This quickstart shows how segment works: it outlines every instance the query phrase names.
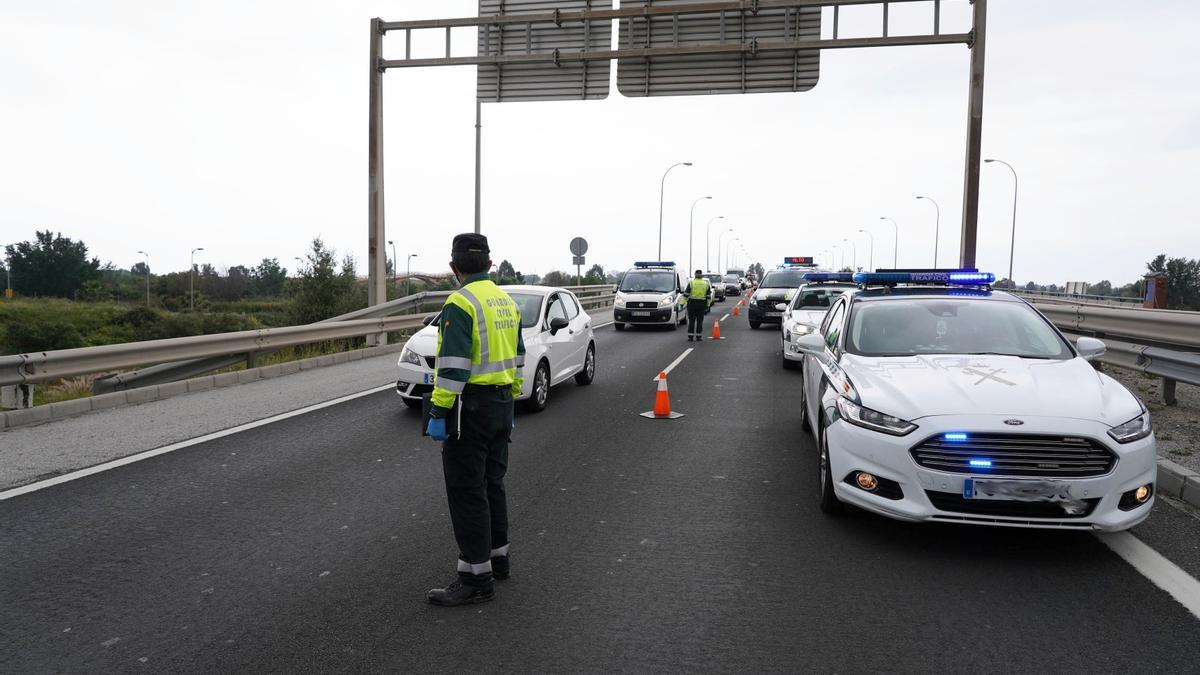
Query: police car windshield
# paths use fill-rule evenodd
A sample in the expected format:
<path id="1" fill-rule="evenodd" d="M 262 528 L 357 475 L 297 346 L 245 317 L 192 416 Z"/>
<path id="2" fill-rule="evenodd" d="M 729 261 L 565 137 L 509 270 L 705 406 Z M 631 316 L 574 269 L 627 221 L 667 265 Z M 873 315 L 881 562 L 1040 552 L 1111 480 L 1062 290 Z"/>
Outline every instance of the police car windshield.
<path id="1" fill-rule="evenodd" d="M 675 274 L 670 271 L 635 270 L 627 272 L 619 288 L 620 292 L 641 293 L 668 293 L 676 290 Z"/>
<path id="2" fill-rule="evenodd" d="M 989 354 L 1045 359 L 1067 359 L 1073 356 L 1068 346 L 1039 315 L 1023 303 L 945 298 L 914 298 L 854 303 L 851 315 L 846 351 L 865 356 L 894 356 L 924 354 Z"/>
<path id="3" fill-rule="evenodd" d="M 798 270 L 775 270 L 767 272 L 762 281 L 759 288 L 796 288 L 804 284 L 803 275 L 806 271 Z"/>
<path id="4" fill-rule="evenodd" d="M 518 306 L 521 318 L 521 324 L 522 328 L 527 328 L 532 327 L 538 324 L 541 318 L 541 307 L 543 296 L 538 294 L 512 293 L 509 295 Z"/>
<path id="5" fill-rule="evenodd" d="M 810 311 L 821 311 L 828 310 L 832 303 L 840 295 L 851 289 L 850 287 L 824 286 L 803 288 L 793 299 L 792 309 Z"/>

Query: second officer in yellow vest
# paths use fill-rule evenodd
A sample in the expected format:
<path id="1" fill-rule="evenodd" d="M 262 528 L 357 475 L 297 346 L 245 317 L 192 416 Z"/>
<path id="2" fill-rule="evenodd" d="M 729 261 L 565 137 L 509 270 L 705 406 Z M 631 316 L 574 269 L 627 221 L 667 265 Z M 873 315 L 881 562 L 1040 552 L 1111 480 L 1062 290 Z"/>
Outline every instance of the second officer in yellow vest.
<path id="1" fill-rule="evenodd" d="M 504 484 L 515 400 L 521 392 L 525 352 L 518 305 L 487 276 L 492 264 L 487 239 L 479 234 L 460 234 L 453 239 L 451 267 L 462 286 L 446 300 L 439 320 L 437 370 L 427 434 L 443 443 L 442 458 L 449 509 L 458 549 L 457 578 L 446 587 L 430 590 L 426 598 L 435 605 L 459 605 L 490 601 L 494 593 L 493 580 L 509 577 L 507 504 Z"/>
<path id="2" fill-rule="evenodd" d="M 708 281 L 703 278 L 702 270 L 695 270 L 695 275 L 689 285 L 687 306 L 689 331 L 688 332 L 688 341 L 703 341 L 703 318 L 708 309 L 712 288 Z"/>

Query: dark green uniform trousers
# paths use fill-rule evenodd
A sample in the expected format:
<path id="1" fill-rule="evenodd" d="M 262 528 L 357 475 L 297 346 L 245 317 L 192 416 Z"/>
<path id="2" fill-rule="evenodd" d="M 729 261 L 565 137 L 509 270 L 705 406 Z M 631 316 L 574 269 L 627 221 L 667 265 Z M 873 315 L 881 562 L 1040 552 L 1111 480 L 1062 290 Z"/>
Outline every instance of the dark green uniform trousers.
<path id="1" fill-rule="evenodd" d="M 508 545 L 507 503 L 504 484 L 513 419 L 514 403 L 510 387 L 467 385 L 460 399 L 461 417 L 458 434 L 443 442 L 442 459 L 450 514 L 461 560 L 471 564 L 479 564 L 489 561 L 491 550 Z M 456 409 L 450 415 L 458 415 L 460 411 Z"/>

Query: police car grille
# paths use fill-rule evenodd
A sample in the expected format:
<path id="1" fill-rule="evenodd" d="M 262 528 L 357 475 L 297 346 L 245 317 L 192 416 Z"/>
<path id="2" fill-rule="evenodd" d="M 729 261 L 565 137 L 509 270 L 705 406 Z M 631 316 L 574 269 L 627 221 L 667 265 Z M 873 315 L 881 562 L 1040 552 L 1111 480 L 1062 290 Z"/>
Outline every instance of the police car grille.
<path id="1" fill-rule="evenodd" d="M 653 302 L 628 302 L 627 307 L 631 309 L 652 309 L 657 307 L 659 303 Z"/>
<path id="2" fill-rule="evenodd" d="M 955 473 L 981 475 L 1066 478 L 1099 476 L 1109 473 L 1115 464 L 1115 456 L 1105 447 L 1093 440 L 1079 437 L 1039 435 L 969 434 L 967 441 L 947 441 L 940 435 L 928 439 L 909 451 L 918 465 L 928 469 Z M 971 460 L 989 460 L 991 467 L 971 466 Z"/>

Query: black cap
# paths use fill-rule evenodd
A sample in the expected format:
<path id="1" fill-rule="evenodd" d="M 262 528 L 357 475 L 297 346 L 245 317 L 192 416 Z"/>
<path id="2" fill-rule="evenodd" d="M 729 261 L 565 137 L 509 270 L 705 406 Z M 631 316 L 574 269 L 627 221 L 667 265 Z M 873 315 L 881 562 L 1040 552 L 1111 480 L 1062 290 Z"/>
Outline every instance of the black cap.
<path id="1" fill-rule="evenodd" d="M 464 233 L 454 237 L 452 245 L 452 254 L 467 253 L 491 253 L 486 236 L 474 233 Z"/>

